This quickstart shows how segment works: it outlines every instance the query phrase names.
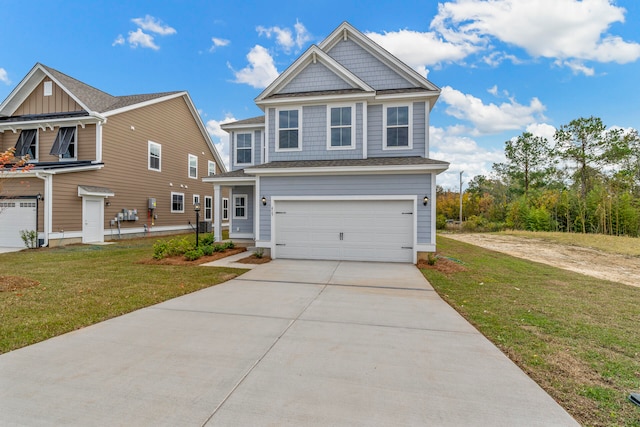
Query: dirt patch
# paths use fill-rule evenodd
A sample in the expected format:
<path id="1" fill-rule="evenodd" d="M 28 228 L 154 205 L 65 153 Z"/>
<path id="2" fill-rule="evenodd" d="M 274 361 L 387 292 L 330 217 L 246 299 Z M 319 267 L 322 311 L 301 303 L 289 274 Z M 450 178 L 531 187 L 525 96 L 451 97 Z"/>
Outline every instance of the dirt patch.
<path id="1" fill-rule="evenodd" d="M 437 256 L 436 263 L 431 265 L 425 260 L 419 260 L 416 266 L 420 269 L 428 269 L 435 270 L 448 275 L 456 272 L 465 271 L 466 267 L 459 263 L 445 257 Z"/>
<path id="2" fill-rule="evenodd" d="M 138 261 L 139 264 L 154 265 L 171 265 L 184 266 L 204 264 L 210 262 L 246 251 L 246 248 L 242 247 L 232 249 L 228 249 L 223 252 L 217 252 L 207 256 L 203 256 L 196 260 L 191 261 L 187 260 L 182 256 L 169 257 L 158 260 L 151 258 Z"/>
<path id="3" fill-rule="evenodd" d="M 267 263 L 271 261 L 271 258 L 268 256 L 264 256 L 260 258 L 256 257 L 255 254 L 251 255 L 251 256 L 235 261 L 239 263 L 250 264 L 263 264 Z"/>
<path id="4" fill-rule="evenodd" d="M 445 237 L 504 253 L 512 256 L 526 259 L 591 276 L 597 278 L 621 283 L 633 286 L 640 287 L 640 263 L 638 257 L 607 253 L 599 250 L 546 241 L 539 239 L 505 235 L 485 234 L 446 234 Z"/>
<path id="5" fill-rule="evenodd" d="M 22 277 L 18 276 L 0 276 L 0 292 L 11 292 L 32 287 L 39 286 L 40 282 Z"/>

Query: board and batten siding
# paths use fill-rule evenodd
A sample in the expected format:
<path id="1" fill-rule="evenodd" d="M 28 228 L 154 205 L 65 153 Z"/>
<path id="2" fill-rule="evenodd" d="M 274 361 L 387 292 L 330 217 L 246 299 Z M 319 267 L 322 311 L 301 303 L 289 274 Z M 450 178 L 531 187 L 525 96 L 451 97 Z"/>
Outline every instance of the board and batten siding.
<path id="1" fill-rule="evenodd" d="M 427 132 L 426 127 L 426 119 L 425 102 L 414 102 L 412 105 L 412 149 L 393 149 L 383 150 L 383 133 L 384 129 L 383 122 L 383 108 L 386 108 L 385 104 L 369 105 L 367 110 L 368 114 L 368 127 L 367 132 L 368 150 L 367 154 L 369 158 L 380 157 L 425 156 Z"/>
<path id="2" fill-rule="evenodd" d="M 65 112 L 70 112 L 83 111 L 83 108 L 61 88 L 54 82 L 46 77 L 33 91 L 17 109 L 12 115 L 47 114 Z M 48 96 L 44 96 L 44 83 L 48 81 L 52 83 L 52 95 Z"/>
<path id="3" fill-rule="evenodd" d="M 354 42 L 350 40 L 341 40 L 326 53 L 364 81 L 375 90 L 380 90 L 406 88 L 416 87 L 374 56 Z"/>
<path id="4" fill-rule="evenodd" d="M 287 85 L 282 88 L 278 93 L 288 93 L 307 92 L 333 90 L 338 90 L 351 89 L 352 87 L 323 64 L 318 62 L 310 64 L 290 81 Z"/>
<path id="5" fill-rule="evenodd" d="M 417 196 L 419 202 L 417 206 L 417 243 L 431 243 L 431 209 L 430 205 L 425 206 L 420 202 L 425 195 L 431 197 L 432 174 L 383 175 L 347 175 L 323 176 L 271 177 L 260 177 L 260 189 L 261 195 L 266 197 L 269 202 L 266 207 L 259 203 L 260 227 L 260 241 L 271 241 L 271 200 L 273 196 L 279 197 L 284 196 L 327 196 Z"/>

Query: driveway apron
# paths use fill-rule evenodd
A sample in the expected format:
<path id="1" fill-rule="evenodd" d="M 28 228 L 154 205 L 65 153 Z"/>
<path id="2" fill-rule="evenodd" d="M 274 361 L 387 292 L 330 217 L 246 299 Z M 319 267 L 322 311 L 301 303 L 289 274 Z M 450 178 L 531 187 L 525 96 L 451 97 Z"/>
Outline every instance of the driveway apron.
<path id="1" fill-rule="evenodd" d="M 573 426 L 578 424 L 544 391 L 438 296 L 414 265 L 352 262 L 274 260 L 223 284 L 153 306 L 0 356 L 0 425 L 53 425 L 280 426 L 333 425 L 390 426 L 412 425 Z"/>

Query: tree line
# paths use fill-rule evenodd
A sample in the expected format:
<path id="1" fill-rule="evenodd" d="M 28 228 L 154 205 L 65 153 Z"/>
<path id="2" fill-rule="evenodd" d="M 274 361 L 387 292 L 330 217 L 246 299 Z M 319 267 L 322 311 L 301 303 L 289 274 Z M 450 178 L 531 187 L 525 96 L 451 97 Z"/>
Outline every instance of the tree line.
<path id="1" fill-rule="evenodd" d="M 475 176 L 463 194 L 463 228 L 470 230 L 499 230 L 507 228 L 535 231 L 554 231 L 624 235 L 638 237 L 640 233 L 640 138 L 636 129 L 607 128 L 599 117 L 577 118 L 556 130 L 552 141 L 526 132 L 505 142 L 505 162 L 492 164 L 492 174 Z M 460 193 L 437 187 L 437 226 L 444 229 L 447 220 L 458 219 Z"/>

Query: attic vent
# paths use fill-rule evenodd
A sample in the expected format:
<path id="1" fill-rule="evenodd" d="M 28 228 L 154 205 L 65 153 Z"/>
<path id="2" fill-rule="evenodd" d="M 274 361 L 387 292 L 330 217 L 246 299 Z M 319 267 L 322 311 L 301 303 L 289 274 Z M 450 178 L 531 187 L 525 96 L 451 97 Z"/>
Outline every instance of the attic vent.
<path id="1" fill-rule="evenodd" d="M 348 37 L 348 33 L 346 28 L 344 28 L 343 31 L 343 40 L 346 41 L 347 41 Z"/>
<path id="2" fill-rule="evenodd" d="M 52 81 L 45 81 L 44 84 L 44 96 L 51 96 L 52 94 Z"/>

